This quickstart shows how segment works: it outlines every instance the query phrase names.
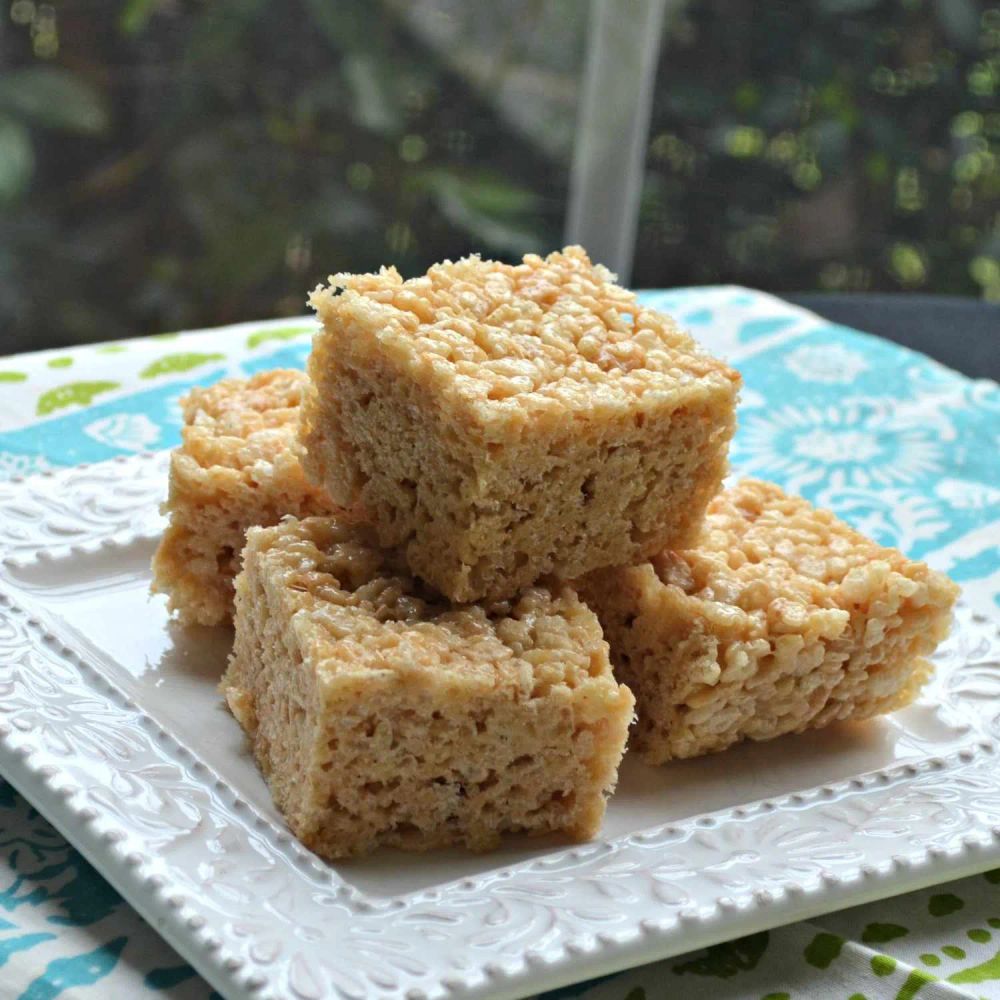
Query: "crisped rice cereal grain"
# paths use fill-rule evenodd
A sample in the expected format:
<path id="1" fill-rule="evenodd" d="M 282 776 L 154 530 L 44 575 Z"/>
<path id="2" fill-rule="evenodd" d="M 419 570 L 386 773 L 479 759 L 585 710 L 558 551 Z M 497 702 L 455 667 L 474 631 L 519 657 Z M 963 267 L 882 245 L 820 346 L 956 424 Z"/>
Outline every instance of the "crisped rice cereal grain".
<path id="1" fill-rule="evenodd" d="M 211 625 L 227 622 L 232 616 L 233 580 L 239 568 L 246 529 L 250 526 L 275 524 L 285 513 L 305 516 L 335 510 L 323 490 L 308 482 L 302 472 L 296 431 L 299 405 L 306 375 L 296 370 L 276 370 L 258 374 L 249 379 L 225 379 L 210 387 L 194 389 L 182 402 L 183 416 L 182 444 L 171 456 L 168 499 L 163 508 L 170 521 L 153 560 L 153 591 L 167 594 L 170 609 L 185 623 Z"/>

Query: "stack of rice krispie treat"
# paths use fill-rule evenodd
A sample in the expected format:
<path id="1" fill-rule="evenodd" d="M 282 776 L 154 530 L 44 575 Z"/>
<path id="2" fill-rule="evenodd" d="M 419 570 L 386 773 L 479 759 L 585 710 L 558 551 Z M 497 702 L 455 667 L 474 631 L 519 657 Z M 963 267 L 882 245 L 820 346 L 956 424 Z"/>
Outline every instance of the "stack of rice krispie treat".
<path id="1" fill-rule="evenodd" d="M 341 275 L 312 298 L 325 327 L 315 338 L 301 417 L 305 472 L 340 506 L 364 511 L 370 526 L 346 526 L 337 518 L 294 520 L 249 534 L 244 571 L 237 582 L 235 654 L 222 686 L 291 825 L 304 841 L 329 857 L 357 853 L 378 846 L 493 845 L 502 833 L 559 831 L 579 839 L 595 835 L 615 780 L 635 707 L 631 691 L 614 678 L 599 622 L 568 581 L 584 573 L 649 557 L 671 543 L 691 543 L 708 500 L 720 487 L 733 428 L 738 375 L 703 352 L 668 319 L 644 309 L 578 248 L 512 266 L 473 259 L 438 266 L 406 283 L 393 269 L 362 276 Z"/>
<path id="2" fill-rule="evenodd" d="M 359 854 L 383 845 L 419 849 L 450 844 L 486 849 L 512 831 L 593 837 L 614 786 L 634 711 L 633 743 L 652 764 L 891 710 L 910 700 L 929 671 L 925 658 L 945 633 L 957 590 L 946 578 L 864 538 L 829 514 L 768 484 L 747 481 L 720 492 L 734 427 L 739 375 L 701 349 L 667 317 L 648 310 L 578 247 L 511 265 L 472 258 L 436 266 L 407 282 L 392 268 L 368 275 L 336 275 L 310 299 L 322 321 L 305 376 L 273 375 L 302 396 L 269 416 L 256 384 L 219 386 L 229 410 L 257 412 L 251 426 L 281 427 L 282 443 L 261 467 L 257 447 L 230 444 L 250 434 L 216 431 L 220 416 L 188 416 L 218 447 L 209 453 L 190 429 L 172 468 L 171 526 L 157 559 L 157 582 L 187 621 L 225 618 L 235 564 L 235 649 L 221 686 L 294 833 L 327 858 Z M 253 507 L 245 491 L 194 491 L 188 480 L 214 482 L 222 467 L 268 500 Z M 179 535 L 198 559 L 177 557 Z M 206 399 L 196 394 L 188 413 L 207 411 Z"/>

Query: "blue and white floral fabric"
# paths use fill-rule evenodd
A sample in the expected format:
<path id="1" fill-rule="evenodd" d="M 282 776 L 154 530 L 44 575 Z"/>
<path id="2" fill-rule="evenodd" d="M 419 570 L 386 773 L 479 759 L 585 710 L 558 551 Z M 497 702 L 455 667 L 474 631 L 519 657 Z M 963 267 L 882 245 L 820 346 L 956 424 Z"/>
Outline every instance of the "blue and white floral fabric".
<path id="1" fill-rule="evenodd" d="M 769 296 L 737 288 L 723 287 L 642 293 L 645 303 L 673 314 L 712 351 L 726 357 L 742 371 L 745 385 L 732 460 L 735 471 L 769 478 L 837 512 L 874 537 L 929 561 L 962 584 L 977 611 L 1000 615 L 1000 387 L 991 382 L 969 380 L 916 353 L 827 322 Z M 993 874 L 730 943 L 567 990 L 559 995 L 638 1000 L 662 996 L 722 1000 L 758 1000 L 975 997 L 1000 998 L 1000 878 Z M 309 350 L 310 319 L 259 323 L 0 359 L 0 478 L 177 444 L 180 428 L 178 400 L 190 387 L 275 367 L 301 367 Z M 177 957 L 54 830 L 0 778 L 0 999 L 205 998 L 212 990 Z"/>

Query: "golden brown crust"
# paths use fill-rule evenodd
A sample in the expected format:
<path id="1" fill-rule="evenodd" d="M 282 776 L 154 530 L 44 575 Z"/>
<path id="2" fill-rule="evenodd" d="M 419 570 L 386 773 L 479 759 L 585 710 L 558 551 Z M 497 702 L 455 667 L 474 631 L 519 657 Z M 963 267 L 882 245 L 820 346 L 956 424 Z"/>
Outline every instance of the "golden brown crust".
<path id="1" fill-rule="evenodd" d="M 714 389 L 727 389 L 739 380 L 735 371 L 707 354 L 667 316 L 640 306 L 633 293 L 620 287 L 606 267 L 592 264 L 582 247 L 568 247 L 545 258 L 530 254 L 517 266 L 473 257 L 432 266 L 425 276 L 404 281 L 394 268 L 384 268 L 377 274 L 336 274 L 309 299 L 328 329 L 358 342 L 357 350 L 388 361 L 423 384 L 442 402 L 482 425 L 485 435 L 508 436 L 510 423 L 559 421 L 575 414 L 608 416 L 625 408 L 630 413 L 661 405 L 666 394 L 693 401 Z"/>
<path id="2" fill-rule="evenodd" d="M 946 577 L 864 537 L 840 520 L 769 483 L 745 479 L 712 500 L 697 544 L 688 550 L 664 552 L 645 565 L 597 573 L 582 583 L 582 593 L 601 618 L 619 677 L 637 693 L 639 721 L 635 742 L 652 763 L 719 750 L 744 738 L 763 739 L 847 719 L 860 719 L 896 709 L 913 698 L 930 669 L 924 660 L 946 634 L 958 588 Z"/>
<path id="3" fill-rule="evenodd" d="M 296 451 L 294 434 L 298 419 L 298 410 L 309 379 L 302 370 L 276 369 L 259 373 L 248 379 L 228 378 L 203 388 L 195 388 L 180 401 L 184 423 L 182 430 L 183 451 L 206 470 L 220 467 L 236 469 L 247 483 L 252 481 L 256 462 L 277 463 Z"/>
<path id="4" fill-rule="evenodd" d="M 363 852 L 384 844 L 416 849 L 452 843 L 479 849 L 495 846 L 503 831 L 563 831 L 576 838 L 592 837 L 600 824 L 606 795 L 613 789 L 634 702 L 628 690 L 614 681 L 598 620 L 566 584 L 537 585 L 513 601 L 483 606 L 452 606 L 410 575 L 396 554 L 381 549 L 370 529 L 335 518 L 312 518 L 250 531 L 237 591 L 236 644 L 223 685 L 229 705 L 252 739 L 257 759 L 293 831 L 311 847 L 330 858 Z"/>

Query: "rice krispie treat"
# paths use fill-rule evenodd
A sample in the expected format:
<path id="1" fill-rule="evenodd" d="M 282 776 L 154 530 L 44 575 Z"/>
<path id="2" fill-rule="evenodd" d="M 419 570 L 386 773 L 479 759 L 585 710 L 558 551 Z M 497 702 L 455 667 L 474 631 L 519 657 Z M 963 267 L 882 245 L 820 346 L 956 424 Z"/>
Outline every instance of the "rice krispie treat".
<path id="1" fill-rule="evenodd" d="M 924 659 L 947 634 L 958 588 L 946 577 L 862 536 L 829 512 L 783 492 L 773 484 L 746 479 L 712 500 L 700 537 L 692 549 L 664 552 L 643 565 L 595 573 L 581 583 L 580 594 L 598 614 L 611 647 L 616 676 L 634 690 L 639 718 L 632 742 L 651 764 L 718 751 L 744 739 L 762 740 L 843 720 L 859 720 L 894 710 L 910 702 L 932 669 Z"/>
<path id="2" fill-rule="evenodd" d="M 577 246 L 542 258 L 530 254 L 517 266 L 471 258 L 434 266 L 422 277 L 404 282 L 394 268 L 363 275 L 337 274 L 310 298 L 325 327 L 315 338 L 308 368 L 313 385 L 303 402 L 302 427 L 307 475 L 326 486 L 333 500 L 347 507 L 359 502 L 377 525 L 382 545 L 403 546 L 411 569 L 454 600 L 509 597 L 547 573 L 568 579 L 596 568 L 635 562 L 669 545 L 689 544 L 724 473 L 739 383 L 737 373 L 701 351 L 670 319 L 643 307 Z"/>
<path id="3" fill-rule="evenodd" d="M 478 850 L 494 847 L 502 833 L 560 831 L 580 840 L 597 832 L 623 751 L 634 704 L 630 691 L 615 681 L 598 621 L 567 584 L 533 587 L 509 603 L 453 606 L 410 575 L 398 554 L 381 549 L 371 528 L 334 518 L 312 518 L 248 531 L 243 570 L 236 583 L 235 648 L 222 685 L 230 708 L 250 737 L 256 758 L 291 829 L 310 849 L 331 858 L 363 853 L 383 844 L 412 850 L 459 843 Z"/>
<path id="4" fill-rule="evenodd" d="M 208 388 L 193 390 L 182 402 L 184 422 L 181 445 L 171 456 L 168 499 L 163 508 L 170 521 L 153 560 L 153 591 L 168 594 L 170 607 L 184 623 L 212 625 L 228 621 L 232 614 L 233 580 L 238 570 L 247 527 L 274 524 L 285 514 L 305 516 L 334 510 L 323 490 L 306 480 L 300 464 L 301 447 L 296 436 L 299 405 L 306 375 L 295 370 L 276 370 L 258 374 L 247 380 L 227 378 Z"/>

